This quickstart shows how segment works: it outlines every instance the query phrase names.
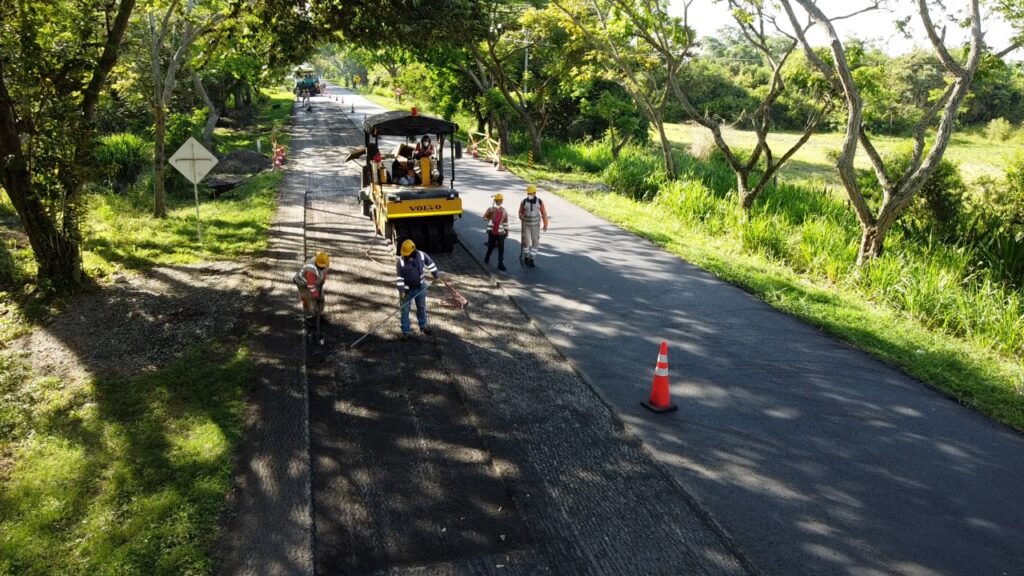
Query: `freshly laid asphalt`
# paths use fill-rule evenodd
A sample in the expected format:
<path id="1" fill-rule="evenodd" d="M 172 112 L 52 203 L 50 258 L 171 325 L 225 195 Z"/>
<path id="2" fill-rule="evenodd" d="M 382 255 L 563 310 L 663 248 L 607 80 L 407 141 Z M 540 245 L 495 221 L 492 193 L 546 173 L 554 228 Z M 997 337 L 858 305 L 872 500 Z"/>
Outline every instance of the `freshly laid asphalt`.
<path id="1" fill-rule="evenodd" d="M 444 289 L 435 285 L 430 296 L 432 334 L 399 341 L 397 319 L 387 317 L 395 305 L 393 249 L 376 240 L 356 201 L 355 166 L 340 163 L 344 146 L 358 142 L 360 134 L 349 120 L 361 121 L 333 99 L 314 98 L 313 111 L 294 113 L 292 145 L 267 257 L 260 268 L 266 278 L 253 350 L 257 370 L 249 394 L 248 428 L 239 454 L 237 487 L 219 550 L 220 574 L 533 575 L 750 575 L 758 572 L 709 512 L 629 432 L 610 405 L 576 372 L 464 247 L 434 257 L 471 303 L 466 310 L 444 307 Z M 329 249 L 333 271 L 328 283 L 323 347 L 302 334 L 291 277 L 304 255 Z M 355 349 L 349 345 L 370 329 L 376 330 Z"/>
<path id="2" fill-rule="evenodd" d="M 542 189 L 540 193 L 552 218 L 535 270 L 518 266 L 518 226 L 515 218 L 507 247 L 509 272 L 496 275 L 502 287 L 607 401 L 646 448 L 710 513 L 749 559 L 767 575 L 1024 575 L 1024 437 L 950 400 L 890 366 L 772 308 L 756 298 Z M 513 212 L 524 195 L 524 182 L 508 172 L 498 172 L 488 163 L 468 158 L 456 163 L 456 183 L 467 213 L 456 226 L 462 243 L 479 258 L 485 249 L 481 214 L 499 191 Z M 679 412 L 654 416 L 638 404 L 647 396 L 660 341 L 668 341 L 672 391 Z M 346 113 L 353 102 L 357 119 L 383 110 L 360 97 L 346 94 Z"/>

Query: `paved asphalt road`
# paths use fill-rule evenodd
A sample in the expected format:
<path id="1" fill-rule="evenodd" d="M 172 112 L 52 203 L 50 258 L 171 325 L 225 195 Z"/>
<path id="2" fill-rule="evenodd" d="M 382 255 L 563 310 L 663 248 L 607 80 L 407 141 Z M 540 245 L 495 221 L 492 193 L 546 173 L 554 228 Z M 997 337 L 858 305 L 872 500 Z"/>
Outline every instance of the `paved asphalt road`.
<path id="1" fill-rule="evenodd" d="M 891 367 L 767 306 L 756 298 L 541 189 L 552 220 L 535 270 L 518 267 L 518 221 L 507 243 L 509 272 L 498 276 L 505 287 L 567 357 L 619 411 L 622 418 L 683 486 L 695 493 L 759 569 L 774 575 L 1024 575 L 1024 437 L 947 399 Z M 456 183 L 467 214 L 456 226 L 463 243 L 481 256 L 484 250 L 483 212 L 495 192 L 502 192 L 513 213 L 524 195 L 524 182 L 481 161 L 466 158 L 456 164 Z M 681 410 L 669 415 L 652 415 L 639 406 L 648 393 L 659 341 L 669 342 L 672 393 Z M 356 113 L 374 114 L 383 110 L 358 96 L 346 95 L 346 109 L 354 101 Z"/>
<path id="2" fill-rule="evenodd" d="M 397 320 L 386 316 L 395 305 L 393 248 L 375 240 L 372 226 L 355 201 L 357 165 L 339 163 L 339 150 L 362 139 L 336 102 L 314 97 L 312 109 L 293 115 L 291 151 L 277 215 L 293 215 L 304 202 L 304 235 L 276 225 L 274 231 L 304 241 L 306 254 L 329 250 L 332 264 L 323 329 L 327 344 L 320 347 L 307 339 L 303 385 L 295 378 L 293 392 L 308 390 L 310 494 L 296 476 L 283 478 L 284 468 L 263 466 L 251 483 L 261 487 L 240 511 L 234 551 L 229 573 L 309 573 L 311 553 L 316 575 L 353 574 L 436 576 L 656 576 L 753 576 L 757 574 L 726 535 L 624 426 L 611 407 L 575 372 L 462 245 L 449 254 L 433 254 L 438 266 L 471 304 L 464 311 L 444 304 L 444 290 L 436 284 L 430 299 L 432 333 L 400 341 Z M 258 531 L 266 527 L 308 528 L 309 541 L 275 540 Z M 287 401 L 271 391 L 255 394 L 258 410 L 267 421 L 277 410 L 261 400 Z M 283 492 L 266 488 L 280 485 L 307 499 L 283 498 L 261 514 L 257 505 Z M 287 270 L 273 273 L 286 290 L 300 251 L 298 245 Z M 303 417 L 279 429 L 286 440 L 305 428 Z M 383 320 L 384 324 L 356 348 L 344 346 Z M 280 306 L 271 317 L 294 319 L 294 301 Z M 295 360 L 278 354 L 262 363 L 264 370 Z M 258 449 L 246 453 L 262 462 L 266 455 Z M 305 197 L 292 191 L 304 181 Z M 255 435 L 262 441 L 275 440 L 266 432 Z"/>

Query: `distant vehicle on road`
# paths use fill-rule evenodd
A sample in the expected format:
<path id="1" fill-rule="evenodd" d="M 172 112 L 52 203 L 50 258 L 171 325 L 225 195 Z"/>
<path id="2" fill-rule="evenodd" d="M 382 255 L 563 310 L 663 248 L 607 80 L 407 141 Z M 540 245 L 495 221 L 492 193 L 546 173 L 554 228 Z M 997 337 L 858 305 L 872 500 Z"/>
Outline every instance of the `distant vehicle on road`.
<path id="1" fill-rule="evenodd" d="M 419 247 L 429 251 L 452 252 L 456 241 L 454 221 L 462 215 L 462 202 L 453 184 L 456 149 L 453 136 L 458 129 L 456 124 L 444 119 L 420 115 L 414 108 L 410 111 L 392 111 L 366 118 L 363 124 L 365 145 L 352 151 L 346 161 L 366 155 L 367 160 L 363 168 L 359 198 L 363 206 L 363 213 L 373 220 L 377 233 L 391 242 L 397 251 L 404 240 L 410 239 Z M 444 186 L 444 143 L 450 141 L 451 167 L 448 187 Z M 419 152 L 410 143 L 424 142 L 424 137 L 433 137 L 429 153 Z M 381 137 L 399 137 L 403 139 L 389 144 L 381 142 Z M 391 152 L 383 153 L 381 146 L 391 147 Z"/>
<path id="2" fill-rule="evenodd" d="M 319 95 L 322 91 L 322 85 L 319 78 L 316 73 L 315 69 L 308 65 L 302 65 L 297 68 L 295 72 L 296 82 L 294 92 L 298 97 L 305 91 L 311 96 Z"/>

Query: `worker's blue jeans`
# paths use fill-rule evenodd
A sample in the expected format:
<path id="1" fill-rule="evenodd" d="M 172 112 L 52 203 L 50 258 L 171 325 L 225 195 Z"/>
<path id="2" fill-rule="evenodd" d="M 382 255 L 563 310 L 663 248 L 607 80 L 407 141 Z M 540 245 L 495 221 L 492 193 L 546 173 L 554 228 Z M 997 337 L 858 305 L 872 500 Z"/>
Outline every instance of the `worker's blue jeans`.
<path id="1" fill-rule="evenodd" d="M 410 320 L 409 316 L 413 298 L 415 299 L 417 319 L 420 329 L 426 328 L 427 324 L 426 297 L 427 293 L 426 288 L 426 284 L 418 288 L 406 291 L 405 295 L 402 301 L 400 319 L 402 333 L 406 334 L 411 332 Z"/>

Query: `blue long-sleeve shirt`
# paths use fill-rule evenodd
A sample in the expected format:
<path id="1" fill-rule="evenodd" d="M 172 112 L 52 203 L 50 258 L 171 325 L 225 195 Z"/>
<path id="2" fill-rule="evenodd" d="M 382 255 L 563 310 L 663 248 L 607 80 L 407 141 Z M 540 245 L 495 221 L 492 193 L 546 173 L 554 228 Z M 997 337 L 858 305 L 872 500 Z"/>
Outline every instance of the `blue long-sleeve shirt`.
<path id="1" fill-rule="evenodd" d="M 438 278 L 440 274 L 434 262 L 429 255 L 422 251 L 415 251 L 408 260 L 403 257 L 399 257 L 396 264 L 397 276 L 396 281 L 398 290 L 401 292 L 409 290 L 419 290 L 422 286 L 422 278 L 425 271 L 431 273 L 434 278 Z"/>

